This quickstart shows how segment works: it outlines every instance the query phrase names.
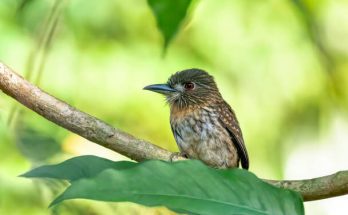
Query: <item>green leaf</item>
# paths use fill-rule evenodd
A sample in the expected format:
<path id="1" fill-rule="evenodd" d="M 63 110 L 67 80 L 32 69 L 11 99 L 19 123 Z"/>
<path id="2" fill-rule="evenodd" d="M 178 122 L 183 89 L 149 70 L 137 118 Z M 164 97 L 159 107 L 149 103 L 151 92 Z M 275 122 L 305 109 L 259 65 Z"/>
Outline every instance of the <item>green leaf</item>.
<path id="1" fill-rule="evenodd" d="M 183 161 L 172 163 L 154 160 L 137 163 L 124 161 L 120 162 L 115 162 L 92 156 L 84 156 L 68 160 L 58 165 L 42 167 L 33 170 L 23 175 L 27 177 L 48 177 L 72 180 L 71 184 L 51 205 L 55 205 L 65 200 L 79 198 L 106 201 L 121 202 L 133 202 L 148 206 L 165 206 L 175 211 L 190 214 L 246 214 L 250 215 L 269 214 L 304 214 L 303 204 L 300 195 L 292 191 L 278 188 L 264 182 L 248 171 L 237 169 L 220 170 L 211 168 L 196 160 Z"/>
<path id="2" fill-rule="evenodd" d="M 23 155 L 33 162 L 43 162 L 51 158 L 57 154 L 61 151 L 61 147 L 58 141 L 47 134 L 36 129 L 26 127 L 22 125 L 16 132 L 16 140 L 17 146 Z"/>
<path id="3" fill-rule="evenodd" d="M 59 179 L 72 181 L 77 180 L 83 178 L 89 178 L 94 177 L 102 171 L 106 169 L 123 170 L 121 169 L 130 168 L 136 166 L 136 163 L 127 161 L 113 162 L 113 161 L 98 157 L 89 155 L 84 155 L 86 156 L 81 156 L 70 159 L 56 165 L 48 165 L 36 168 L 28 172 L 21 175 L 23 177 L 31 178 L 31 177 Z"/>
<path id="4" fill-rule="evenodd" d="M 164 49 L 166 49 L 169 43 L 178 31 L 180 25 L 186 16 L 188 8 L 192 0 L 148 0 L 148 4 L 152 10 L 157 22 L 157 26 L 161 32 L 164 38 Z"/>

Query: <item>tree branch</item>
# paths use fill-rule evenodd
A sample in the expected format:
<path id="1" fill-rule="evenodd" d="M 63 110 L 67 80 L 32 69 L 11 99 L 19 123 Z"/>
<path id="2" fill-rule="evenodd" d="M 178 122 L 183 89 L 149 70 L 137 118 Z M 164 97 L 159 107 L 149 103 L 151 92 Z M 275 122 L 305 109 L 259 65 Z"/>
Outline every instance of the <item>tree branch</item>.
<path id="1" fill-rule="evenodd" d="M 290 189 L 299 192 L 302 196 L 305 201 L 310 201 L 324 199 L 344 195 L 348 194 L 348 171 L 340 171 L 334 174 L 320 177 L 311 179 L 299 180 L 279 180 L 281 181 L 273 180 L 264 180 L 273 185 L 278 187 Z"/>
<path id="2" fill-rule="evenodd" d="M 138 139 L 122 131 L 117 129 L 98 119 L 85 113 L 80 111 L 73 107 L 41 90 L 27 81 L 22 77 L 14 72 L 0 61 L 0 89 L 5 93 L 13 98 L 22 104 L 40 115 L 56 124 L 69 130 L 89 140 L 126 156 L 134 160 L 139 161 L 150 159 L 154 159 L 169 160 L 171 155 L 169 151 L 154 145 L 146 141 Z"/>
<path id="3" fill-rule="evenodd" d="M 89 140 L 126 156 L 134 160 L 139 161 L 151 159 L 157 159 L 169 161 L 171 157 L 172 153 L 151 143 L 144 140 L 138 139 L 133 136 L 113 127 L 102 121 L 79 110 L 52 96 L 33 85 L 17 74 L 5 65 L 0 62 L 0 89 L 5 93 L 13 98 L 25 106 L 47 119 L 58 125 L 67 129 Z M 291 189 L 300 193 L 303 197 L 304 201 L 308 201 L 328 198 L 336 196 L 348 194 L 348 171 L 342 171 L 335 174 L 307 180 L 282 181 L 270 180 L 265 181 L 276 186 Z M 176 156 L 176 160 L 185 159 Z"/>

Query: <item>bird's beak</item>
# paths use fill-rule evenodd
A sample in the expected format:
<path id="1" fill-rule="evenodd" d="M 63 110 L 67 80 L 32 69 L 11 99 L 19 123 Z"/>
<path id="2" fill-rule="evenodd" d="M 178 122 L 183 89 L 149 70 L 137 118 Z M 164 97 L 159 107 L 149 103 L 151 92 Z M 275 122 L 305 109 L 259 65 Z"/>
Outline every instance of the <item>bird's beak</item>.
<path id="1" fill-rule="evenodd" d="M 174 89 L 169 86 L 170 85 L 164 84 L 153 84 L 155 85 L 150 85 L 143 88 L 144 90 L 148 90 L 162 94 L 167 95 L 171 93 L 178 91 Z"/>

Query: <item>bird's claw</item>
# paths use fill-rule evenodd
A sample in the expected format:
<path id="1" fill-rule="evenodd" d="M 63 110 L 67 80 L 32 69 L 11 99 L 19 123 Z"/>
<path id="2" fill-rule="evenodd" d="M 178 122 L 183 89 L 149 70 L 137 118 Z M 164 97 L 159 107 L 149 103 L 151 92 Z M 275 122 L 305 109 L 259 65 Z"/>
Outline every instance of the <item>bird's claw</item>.
<path id="1" fill-rule="evenodd" d="M 172 162 L 180 160 L 184 160 L 189 157 L 184 153 L 182 152 L 173 152 L 170 156 L 170 162 Z"/>

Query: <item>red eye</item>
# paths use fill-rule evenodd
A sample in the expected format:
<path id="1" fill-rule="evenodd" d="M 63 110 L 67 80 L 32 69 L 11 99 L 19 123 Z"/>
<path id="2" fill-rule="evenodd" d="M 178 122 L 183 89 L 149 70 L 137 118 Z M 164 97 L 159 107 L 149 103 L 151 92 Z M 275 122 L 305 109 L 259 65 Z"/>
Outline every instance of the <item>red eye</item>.
<path id="1" fill-rule="evenodd" d="M 188 83 L 184 83 L 184 87 L 186 90 L 190 90 L 194 89 L 195 86 L 194 83 L 190 82 L 186 82 Z"/>

